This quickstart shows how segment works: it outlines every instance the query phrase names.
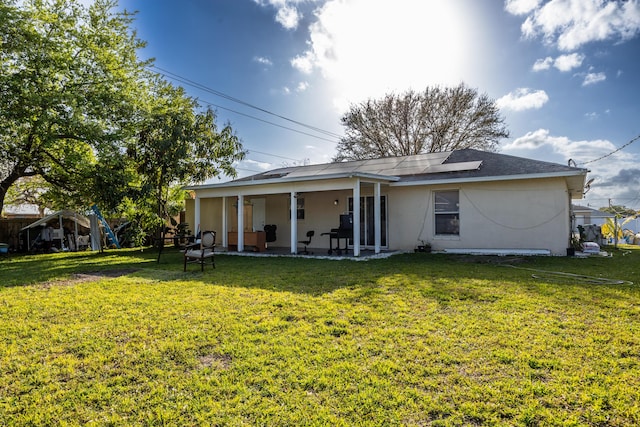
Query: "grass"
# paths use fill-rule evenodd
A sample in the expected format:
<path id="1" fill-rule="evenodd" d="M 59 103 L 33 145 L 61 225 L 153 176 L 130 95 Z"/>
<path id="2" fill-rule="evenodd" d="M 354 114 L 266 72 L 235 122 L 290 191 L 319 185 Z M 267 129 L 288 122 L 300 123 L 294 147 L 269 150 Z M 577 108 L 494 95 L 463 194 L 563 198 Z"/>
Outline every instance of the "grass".
<path id="1" fill-rule="evenodd" d="M 168 250 L 158 265 L 153 251 L 130 250 L 14 257 L 0 261 L 0 425 L 293 425 L 385 425 L 580 425 L 640 425 L 640 289 L 637 283 L 606 284 L 544 274 L 529 270 L 559 271 L 638 282 L 640 277 L 640 248 L 625 247 L 609 257 L 582 259 L 544 257 L 523 259 L 412 254 L 365 262 L 282 258 L 216 257 L 217 269 L 201 273 L 196 265 L 183 274 L 180 254 Z M 114 271 L 124 275 L 113 278 L 104 274 Z"/>

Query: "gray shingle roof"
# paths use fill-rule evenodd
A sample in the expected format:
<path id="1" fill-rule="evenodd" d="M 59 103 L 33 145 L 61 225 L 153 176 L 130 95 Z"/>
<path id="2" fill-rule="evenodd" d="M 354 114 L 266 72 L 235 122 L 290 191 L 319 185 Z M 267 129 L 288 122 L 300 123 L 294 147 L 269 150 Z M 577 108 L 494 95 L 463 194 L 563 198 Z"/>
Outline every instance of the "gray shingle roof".
<path id="1" fill-rule="evenodd" d="M 455 171 L 443 173 L 414 175 L 410 177 L 403 177 L 402 181 L 456 179 L 520 175 L 549 174 L 569 172 L 577 172 L 584 171 L 584 169 L 543 161 L 508 155 L 471 149 L 463 149 L 451 152 L 450 156 L 446 159 L 445 164 L 457 163 L 473 161 L 481 161 L 481 166 L 476 170 Z"/>
<path id="2" fill-rule="evenodd" d="M 262 180 L 284 178 L 290 179 L 315 177 L 319 178 L 342 174 L 372 174 L 391 177 L 398 177 L 401 182 L 456 179 L 541 174 L 568 173 L 572 172 L 579 173 L 586 170 L 559 164 L 473 149 L 463 149 L 450 152 L 421 154 L 413 156 L 395 157 L 356 161 L 281 168 L 235 180 L 234 182 L 258 181 Z"/>

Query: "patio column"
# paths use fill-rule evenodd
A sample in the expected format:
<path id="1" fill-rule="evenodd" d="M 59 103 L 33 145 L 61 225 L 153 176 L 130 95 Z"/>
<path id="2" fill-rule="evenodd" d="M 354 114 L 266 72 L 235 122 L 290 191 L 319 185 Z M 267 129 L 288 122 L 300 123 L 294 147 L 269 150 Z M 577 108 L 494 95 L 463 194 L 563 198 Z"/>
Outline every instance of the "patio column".
<path id="1" fill-rule="evenodd" d="M 194 223 L 195 221 L 194 228 L 196 236 L 200 230 L 200 219 L 201 199 L 196 194 L 194 205 Z"/>
<path id="2" fill-rule="evenodd" d="M 381 250 L 381 201 L 380 197 L 381 189 L 381 185 L 379 182 L 374 184 L 374 242 L 375 248 L 374 250 L 375 254 L 379 254 Z"/>
<path id="3" fill-rule="evenodd" d="M 238 206 L 237 211 L 237 216 L 238 214 L 237 221 L 238 227 L 237 234 L 238 232 L 237 251 L 240 252 L 244 252 L 244 195 L 238 195 L 237 206 Z"/>
<path id="4" fill-rule="evenodd" d="M 356 177 L 355 184 L 353 190 L 353 249 L 354 257 L 358 257 L 360 254 L 360 179 Z"/>
<path id="5" fill-rule="evenodd" d="M 297 254 L 297 193 L 292 191 L 290 194 L 290 205 L 291 209 L 290 210 L 291 236 L 290 240 L 291 248 L 291 254 Z"/>
<path id="6" fill-rule="evenodd" d="M 226 248 L 228 248 L 228 231 L 227 208 L 227 197 L 222 197 L 222 246 Z"/>

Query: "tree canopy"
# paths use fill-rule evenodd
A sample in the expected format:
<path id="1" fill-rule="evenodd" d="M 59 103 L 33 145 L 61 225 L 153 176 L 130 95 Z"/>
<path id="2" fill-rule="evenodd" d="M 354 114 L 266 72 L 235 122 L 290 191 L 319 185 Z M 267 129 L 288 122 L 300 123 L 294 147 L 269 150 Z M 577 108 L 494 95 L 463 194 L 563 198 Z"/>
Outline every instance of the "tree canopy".
<path id="1" fill-rule="evenodd" d="M 494 101 L 485 94 L 479 94 L 477 90 L 461 84 L 455 87 L 428 87 L 422 92 L 409 90 L 401 94 L 387 94 L 381 99 L 370 99 L 359 104 L 351 105 L 349 111 L 340 119 L 345 129 L 345 136 L 340 140 L 334 161 L 355 160 L 394 156 L 412 155 L 430 152 L 439 152 L 467 148 L 495 151 L 500 139 L 510 136 Z"/>
<path id="2" fill-rule="evenodd" d="M 126 124 L 134 114 L 135 102 L 138 97 L 138 82 L 143 75 L 145 63 L 137 58 L 136 51 L 144 45 L 128 30 L 132 17 L 127 13 L 113 13 L 114 2 L 107 0 L 97 0 L 87 9 L 72 0 L 25 0 L 19 7 L 13 2 L 4 2 L 0 8 L 0 61 L 2 68 L 0 77 L 0 209 L 9 187 L 22 177 L 38 175 L 53 186 L 75 194 L 93 192 L 92 178 L 100 173 L 99 161 L 118 151 L 118 145 L 126 136 Z"/>
<path id="3" fill-rule="evenodd" d="M 622 205 L 610 205 L 612 206 L 602 207 L 598 209 L 601 211 L 606 212 L 614 214 L 619 218 L 630 217 L 634 217 L 640 214 L 640 212 Z"/>
<path id="4" fill-rule="evenodd" d="M 147 209 L 156 220 L 167 214 L 166 202 L 177 194 L 174 187 L 193 182 L 199 182 L 221 174 L 235 176 L 234 162 L 245 157 L 240 141 L 228 124 L 218 129 L 214 111 L 201 109 L 197 101 L 148 70 L 150 62 L 139 59 L 136 52 L 145 45 L 130 27 L 134 17 L 129 13 L 116 11 L 117 2 L 112 0 L 96 0 L 88 9 L 76 0 L 5 0 L 0 5 L 0 190 L 0 211 L 10 188 L 22 178 L 37 177 L 42 190 L 33 193 L 41 200 L 49 200 L 56 208 L 85 207 L 97 202 L 105 213 L 139 212 Z"/>
<path id="5" fill-rule="evenodd" d="M 175 192 L 173 186 L 195 181 L 200 182 L 223 173 L 229 176 L 235 176 L 236 172 L 233 163 L 244 158 L 245 153 L 237 136 L 229 124 L 218 130 L 215 113 L 209 109 L 200 113 L 197 101 L 187 96 L 182 88 L 177 88 L 158 78 L 150 82 L 153 96 L 148 99 L 144 108 L 141 121 L 138 125 L 136 137 L 130 140 L 127 147 L 127 154 L 135 166 L 139 179 L 139 186 L 136 194 L 139 204 L 144 204 L 148 207 L 147 211 L 155 216 L 156 224 L 173 214 L 168 207 Z M 151 224 L 154 220 L 147 217 L 146 221 Z"/>

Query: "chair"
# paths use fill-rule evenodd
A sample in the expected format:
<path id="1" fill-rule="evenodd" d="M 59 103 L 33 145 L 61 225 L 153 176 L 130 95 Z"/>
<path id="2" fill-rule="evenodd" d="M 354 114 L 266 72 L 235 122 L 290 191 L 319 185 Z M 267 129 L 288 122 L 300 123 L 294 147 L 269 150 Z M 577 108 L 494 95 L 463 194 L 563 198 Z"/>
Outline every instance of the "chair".
<path id="1" fill-rule="evenodd" d="M 204 265 L 207 258 L 210 258 L 212 263 L 213 268 L 215 268 L 214 251 L 215 247 L 216 233 L 215 231 L 206 231 L 201 234 L 200 242 L 185 247 L 184 256 L 184 270 L 186 273 L 187 263 L 199 263 L 201 266 L 201 271 L 204 271 Z"/>
<path id="2" fill-rule="evenodd" d="M 304 245 L 304 249 L 301 253 L 307 254 L 308 256 L 309 252 L 307 249 L 308 246 L 311 242 L 312 238 L 314 235 L 314 230 L 311 230 L 306 233 L 307 239 L 307 240 L 298 241 L 298 243 L 299 243 Z"/>
<path id="3" fill-rule="evenodd" d="M 266 224 L 264 227 L 265 234 L 266 232 L 265 239 L 266 243 L 272 242 L 276 241 L 276 235 L 277 225 L 273 224 Z"/>

